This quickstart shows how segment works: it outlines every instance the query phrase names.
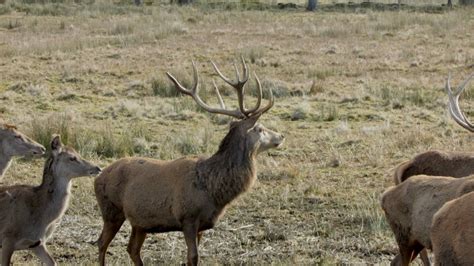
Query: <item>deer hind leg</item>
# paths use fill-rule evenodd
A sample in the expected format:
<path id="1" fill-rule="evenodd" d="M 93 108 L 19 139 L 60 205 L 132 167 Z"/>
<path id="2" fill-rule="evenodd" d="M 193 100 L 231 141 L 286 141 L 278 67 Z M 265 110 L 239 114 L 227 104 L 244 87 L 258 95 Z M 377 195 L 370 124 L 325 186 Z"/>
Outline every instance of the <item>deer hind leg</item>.
<path id="1" fill-rule="evenodd" d="M 102 232 L 98 241 L 99 255 L 99 262 L 101 266 L 105 265 L 105 258 L 108 246 L 115 236 L 121 227 L 125 219 L 122 220 L 113 222 L 105 221 L 104 220 L 104 224 Z"/>
<path id="2" fill-rule="evenodd" d="M 97 242 L 99 251 L 99 263 L 101 266 L 105 265 L 105 258 L 108 246 L 115 236 L 121 227 L 125 220 L 125 216 L 121 209 L 117 208 L 114 204 L 104 197 L 100 196 L 101 194 L 96 190 L 96 194 L 99 207 L 100 208 L 104 224 L 101 234 Z"/>
<path id="3" fill-rule="evenodd" d="M 140 251 L 146 237 L 146 233 L 142 228 L 134 226 L 132 226 L 132 231 L 127 249 L 128 254 L 129 253 L 130 257 L 135 265 L 139 266 L 143 265 L 143 261 L 141 259 L 140 255 Z"/>
<path id="4" fill-rule="evenodd" d="M 1 261 L 1 265 L 4 266 L 9 266 L 11 261 L 11 258 L 13 254 L 14 250 L 14 243 L 11 239 L 5 238 L 4 238 L 2 242 L 2 251 L 1 255 L 2 255 Z"/>
<path id="5" fill-rule="evenodd" d="M 36 256 L 38 256 L 42 262 L 49 266 L 53 266 L 56 265 L 55 261 L 49 253 L 47 249 L 44 245 L 45 244 L 40 244 L 40 245 L 33 248 L 32 249 L 32 250 Z"/>
<path id="6" fill-rule="evenodd" d="M 414 243 L 412 244 L 408 244 L 403 246 L 399 246 L 400 250 L 400 254 L 393 260 L 391 265 L 399 265 L 408 266 L 418 255 L 424 248 L 423 246 L 418 243 Z M 398 256 L 399 257 L 395 264 L 394 263 L 395 259 L 396 261 Z"/>
<path id="7" fill-rule="evenodd" d="M 422 262 L 424 266 L 430 266 L 431 264 L 430 259 L 429 259 L 427 250 L 426 248 L 422 250 L 421 251 L 419 255 Z"/>
<path id="8" fill-rule="evenodd" d="M 200 239 L 198 231 L 198 226 L 194 224 L 186 224 L 183 228 L 183 232 L 187 247 L 187 265 L 189 266 L 193 266 L 198 264 L 199 257 L 198 252 L 197 246 L 198 244 L 198 239 Z"/>
<path id="9" fill-rule="evenodd" d="M 394 259 L 393 258 L 390 265 L 393 266 L 398 266 L 402 265 L 401 258 L 402 258 L 400 254 L 397 254 Z"/>

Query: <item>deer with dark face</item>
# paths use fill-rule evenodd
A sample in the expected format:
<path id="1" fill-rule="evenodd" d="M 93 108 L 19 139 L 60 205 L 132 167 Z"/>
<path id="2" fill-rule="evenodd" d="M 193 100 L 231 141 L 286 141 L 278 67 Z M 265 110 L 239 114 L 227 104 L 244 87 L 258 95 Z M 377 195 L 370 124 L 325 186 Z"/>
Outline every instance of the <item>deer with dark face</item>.
<path id="1" fill-rule="evenodd" d="M 408 265 L 419 253 L 425 266 L 430 264 L 427 254 L 426 248 L 431 249 L 430 231 L 432 218 L 437 210 L 442 207 L 444 203 L 474 190 L 474 155 L 465 153 L 445 153 L 432 151 L 420 154 L 411 161 L 399 167 L 399 174 L 395 181 L 397 185 L 386 190 L 382 196 L 382 207 L 395 235 L 399 248 L 399 253 L 392 261 L 392 265 Z M 462 112 L 459 105 L 459 99 L 460 95 L 469 81 L 474 75 L 472 74 L 453 92 L 450 85 L 450 78 L 447 79 L 446 88 L 449 98 L 448 107 L 451 117 L 461 126 L 474 133 L 474 128 Z"/>
<path id="2" fill-rule="evenodd" d="M 17 185 L 4 187 L 0 187 L 0 240 L 2 251 L 2 266 L 9 265 L 13 252 L 17 250 L 30 249 L 47 265 L 55 265 L 54 260 L 49 253 L 46 247 L 46 243 L 54 231 L 57 224 L 67 209 L 72 178 L 97 174 L 102 170 L 97 166 L 84 160 L 72 149 L 62 145 L 60 137 L 56 135 L 51 142 L 51 154 L 45 163 L 42 182 L 39 186 Z"/>
<path id="3" fill-rule="evenodd" d="M 41 145 L 23 134 L 17 130 L 16 126 L 7 124 L 0 125 L 0 180 L 10 165 L 13 157 L 16 156 L 41 155 L 45 153 L 45 148 Z"/>
<path id="4" fill-rule="evenodd" d="M 198 264 L 198 243 L 203 231 L 213 228 L 229 203 L 252 186 L 256 177 L 255 157 L 263 151 L 280 146 L 284 140 L 283 135 L 270 130 L 257 122 L 260 116 L 273 106 L 274 100 L 271 90 L 269 103 L 261 109 L 262 88 L 256 76 L 258 96 L 256 106 L 247 110 L 244 105 L 244 87 L 249 78 L 249 72 L 243 59 L 243 78 L 241 79 L 236 67 L 237 80 L 233 81 L 225 77 L 213 63 L 214 68 L 224 81 L 231 85 L 237 92 L 239 109 L 235 110 L 226 109 L 217 87 L 215 87 L 221 108 L 214 108 L 205 103 L 199 96 L 199 79 L 196 67 L 193 62 L 194 83 L 191 89 L 187 89 L 179 83 L 175 77 L 167 73 L 177 90 L 192 97 L 199 106 L 211 113 L 228 115 L 239 120 L 231 123 L 229 131 L 221 142 L 217 152 L 209 157 L 186 157 L 171 161 L 164 161 L 146 158 L 123 158 L 111 164 L 95 181 L 95 191 L 104 222 L 103 230 L 98 241 L 99 249 L 99 263 L 104 266 L 107 248 L 110 243 L 126 219 L 131 223 L 132 231 L 127 250 L 135 265 L 142 265 L 140 250 L 147 234 L 174 231 L 182 231 L 187 245 L 187 265 L 194 265 Z"/>

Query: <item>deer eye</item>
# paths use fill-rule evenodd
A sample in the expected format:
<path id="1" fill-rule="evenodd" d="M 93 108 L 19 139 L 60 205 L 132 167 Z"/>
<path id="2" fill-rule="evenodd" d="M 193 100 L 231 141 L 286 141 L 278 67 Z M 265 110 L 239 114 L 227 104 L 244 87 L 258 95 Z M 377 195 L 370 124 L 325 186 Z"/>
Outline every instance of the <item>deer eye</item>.
<path id="1" fill-rule="evenodd" d="M 77 161 L 77 158 L 75 157 L 71 157 L 68 159 L 72 162 Z"/>
<path id="2" fill-rule="evenodd" d="M 263 132 L 263 129 L 262 128 L 258 128 L 258 132 L 261 133 Z"/>
<path id="3" fill-rule="evenodd" d="M 15 135 L 16 140 L 17 139 L 21 139 L 22 137 L 19 135 Z"/>

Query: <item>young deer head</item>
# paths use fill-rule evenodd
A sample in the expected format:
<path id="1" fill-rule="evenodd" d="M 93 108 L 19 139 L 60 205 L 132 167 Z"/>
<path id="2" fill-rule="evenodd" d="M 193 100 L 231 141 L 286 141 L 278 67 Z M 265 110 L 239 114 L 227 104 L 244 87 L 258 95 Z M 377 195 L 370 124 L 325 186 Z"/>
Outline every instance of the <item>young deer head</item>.
<path id="1" fill-rule="evenodd" d="M 59 136 L 55 136 L 51 142 L 51 150 L 52 154 L 50 159 L 52 160 L 51 167 L 51 171 L 57 176 L 62 178 L 71 179 L 77 177 L 93 175 L 99 174 L 101 170 L 99 167 L 81 158 L 81 157 L 73 148 L 67 147 L 62 144 Z"/>
<path id="2" fill-rule="evenodd" d="M 0 179 L 8 168 L 10 164 L 13 157 L 16 156 L 41 155 L 45 153 L 45 148 L 41 145 L 18 131 L 16 127 L 8 124 L 3 124 L 5 125 L 0 125 Z"/>

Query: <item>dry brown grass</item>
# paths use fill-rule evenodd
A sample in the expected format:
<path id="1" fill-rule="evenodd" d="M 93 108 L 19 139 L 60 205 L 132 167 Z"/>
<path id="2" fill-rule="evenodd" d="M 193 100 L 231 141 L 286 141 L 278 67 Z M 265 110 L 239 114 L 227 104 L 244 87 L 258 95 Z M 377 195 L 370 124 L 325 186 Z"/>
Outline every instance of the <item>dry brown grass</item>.
<path id="1" fill-rule="evenodd" d="M 385 222 L 378 202 L 379 194 L 391 183 L 390 170 L 398 163 L 426 149 L 471 150 L 472 137 L 449 121 L 445 110 L 444 79 L 450 71 L 456 83 L 473 71 L 474 55 L 474 13 L 472 9 L 457 9 L 436 14 L 417 12 L 357 12 L 245 11 L 159 5 L 138 8 L 113 6 L 107 11 L 107 3 L 98 3 L 96 9 L 86 8 L 56 16 L 46 15 L 57 9 L 29 12 L 9 11 L 0 17 L 0 113 L 3 119 L 16 123 L 25 131 L 40 130 L 38 137 L 50 133 L 34 122 L 59 127 L 63 114 L 69 116 L 71 142 L 102 166 L 127 153 L 170 159 L 193 153 L 213 153 L 227 129 L 223 119 L 200 112 L 190 99 L 178 97 L 160 97 L 166 90 L 164 71 L 189 77 L 192 58 L 196 60 L 207 85 L 214 76 L 208 60 L 213 59 L 227 72 L 232 70 L 230 63 L 241 53 L 249 58 L 251 69 L 269 84 L 276 84 L 283 93 L 272 110 L 261 119 L 264 124 L 285 134 L 288 139 L 283 148 L 259 157 L 259 180 L 253 189 L 235 202 L 215 229 L 206 233 L 200 249 L 204 263 L 306 264 L 363 263 L 387 263 L 395 253 L 395 242 Z M 83 178 L 74 182 L 71 205 L 50 244 L 54 257 L 64 264 L 96 263 L 97 250 L 93 244 L 101 230 L 101 220 L 93 194 L 93 179 Z M 185 257 L 184 239 L 177 233 L 149 236 L 142 253 L 147 264 L 183 262 Z M 3 182 L 37 184 L 41 173 L 42 161 L 17 160 Z M 112 244 L 108 259 L 119 264 L 128 263 L 126 246 L 129 228 L 125 226 Z M 98 143 L 105 135 L 123 141 L 124 152 L 99 153 Z M 14 262 L 38 262 L 27 251 L 14 255 Z M 474 113 L 468 106 L 473 97 L 466 97 L 467 113 Z M 207 98 L 216 103 L 210 92 Z M 102 146 L 115 147 L 110 142 Z"/>

